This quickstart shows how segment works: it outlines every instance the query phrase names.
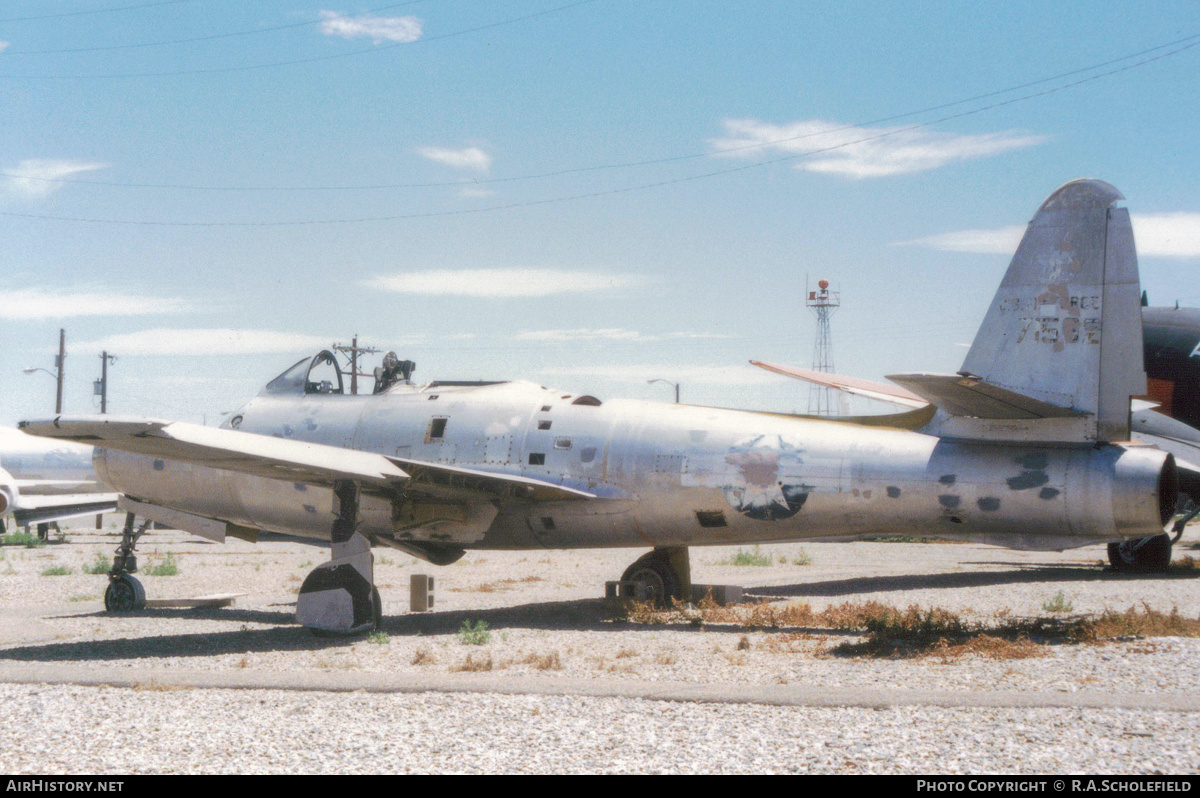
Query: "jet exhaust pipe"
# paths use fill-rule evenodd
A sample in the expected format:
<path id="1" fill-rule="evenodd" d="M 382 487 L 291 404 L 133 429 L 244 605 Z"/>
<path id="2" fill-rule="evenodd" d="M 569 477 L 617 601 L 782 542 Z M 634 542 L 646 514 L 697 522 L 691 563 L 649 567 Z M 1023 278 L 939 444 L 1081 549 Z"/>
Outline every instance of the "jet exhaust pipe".
<path id="1" fill-rule="evenodd" d="M 1158 529 L 1151 534 L 1159 533 L 1174 517 L 1179 491 L 1179 478 L 1174 456 L 1158 449 L 1137 447 L 1126 448 L 1115 463 L 1113 478 L 1112 510 L 1117 529 L 1125 536 L 1142 533 L 1156 521 Z"/>

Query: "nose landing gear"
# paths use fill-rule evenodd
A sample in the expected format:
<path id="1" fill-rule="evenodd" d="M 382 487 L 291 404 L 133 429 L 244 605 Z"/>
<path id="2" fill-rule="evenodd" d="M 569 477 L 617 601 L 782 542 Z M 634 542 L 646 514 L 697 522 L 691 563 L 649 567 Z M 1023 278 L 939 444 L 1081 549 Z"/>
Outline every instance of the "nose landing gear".
<path id="1" fill-rule="evenodd" d="M 145 608 L 145 592 L 141 582 L 130 574 L 137 572 L 137 560 L 133 552 L 137 542 L 149 527 L 150 521 L 146 520 L 135 530 L 135 517 L 133 513 L 127 513 L 121 541 L 113 560 L 113 565 L 108 574 L 109 584 L 105 592 L 104 601 L 106 610 L 115 613 L 137 611 Z"/>

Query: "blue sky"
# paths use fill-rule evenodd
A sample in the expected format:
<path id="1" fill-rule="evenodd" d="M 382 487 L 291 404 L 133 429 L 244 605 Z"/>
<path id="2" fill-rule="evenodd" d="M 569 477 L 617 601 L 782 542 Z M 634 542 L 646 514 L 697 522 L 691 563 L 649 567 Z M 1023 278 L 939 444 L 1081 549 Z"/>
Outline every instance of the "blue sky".
<path id="1" fill-rule="evenodd" d="M 1155 303 L 1198 304 L 1200 253 L 1200 2 L 879 3 L 479 0 L 370 3 L 204 0 L 9 1 L 0 14 L 0 423 L 45 415 L 53 408 L 53 380 L 24 366 L 51 367 L 59 326 L 68 334 L 66 412 L 93 413 L 99 349 L 114 351 L 109 411 L 214 423 L 303 354 L 352 337 L 418 361 L 417 379 L 523 378 L 577 392 L 669 400 L 671 390 L 650 377 L 681 381 L 684 402 L 803 412 L 809 396 L 805 386 L 746 365 L 751 358 L 810 365 L 814 324 L 802 301 L 806 279 L 831 278 L 845 303 L 832 322 L 836 370 L 873 379 L 901 371 L 953 371 L 959 366 L 1024 225 L 1046 194 L 1073 177 L 1101 177 L 1123 190 L 1135 219 L 1144 285 Z"/>

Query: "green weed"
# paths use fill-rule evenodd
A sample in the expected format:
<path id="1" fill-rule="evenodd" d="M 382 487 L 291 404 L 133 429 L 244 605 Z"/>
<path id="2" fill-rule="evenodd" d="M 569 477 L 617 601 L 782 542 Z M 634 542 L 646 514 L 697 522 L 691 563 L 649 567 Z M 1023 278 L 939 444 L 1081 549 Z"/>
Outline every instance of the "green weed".
<path id="1" fill-rule="evenodd" d="M 1060 589 L 1051 600 L 1043 603 L 1043 610 L 1048 612 L 1059 613 L 1065 613 L 1073 610 L 1073 603 L 1068 599 Z"/>
<path id="2" fill-rule="evenodd" d="M 110 571 L 112 565 L 111 560 L 102 553 L 97 552 L 93 560 L 90 564 L 85 563 L 82 567 L 82 572 L 93 575 L 106 574 Z"/>
<path id="3" fill-rule="evenodd" d="M 168 553 L 165 558 L 150 562 L 142 569 L 142 573 L 149 576 L 173 576 L 179 573 L 178 565 L 173 553 Z"/>
<path id="4" fill-rule="evenodd" d="M 762 553 L 757 546 L 751 551 L 740 549 L 731 557 L 720 562 L 720 565 L 766 567 L 772 565 L 773 560 L 770 554 Z"/>
<path id="5" fill-rule="evenodd" d="M 471 620 L 464 620 L 462 628 L 458 631 L 458 638 L 460 642 L 465 645 L 483 645 L 488 643 L 490 639 L 490 634 L 487 623 L 481 620 L 472 625 Z"/>

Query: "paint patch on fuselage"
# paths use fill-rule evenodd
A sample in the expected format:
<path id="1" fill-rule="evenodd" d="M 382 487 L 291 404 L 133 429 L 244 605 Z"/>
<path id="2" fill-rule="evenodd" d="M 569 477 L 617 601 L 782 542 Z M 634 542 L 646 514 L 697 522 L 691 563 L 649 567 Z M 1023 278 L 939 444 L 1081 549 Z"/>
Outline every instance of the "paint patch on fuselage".
<path id="1" fill-rule="evenodd" d="M 749 519 L 775 521 L 792 517 L 803 507 L 813 487 L 798 478 L 803 461 L 801 449 L 780 436 L 757 435 L 736 442 L 728 450 L 724 458 L 724 484 L 720 485 L 727 502 L 735 509 Z"/>
<path id="2" fill-rule="evenodd" d="M 939 502 L 943 507 L 950 508 L 955 508 L 961 503 L 961 496 L 950 494 L 943 494 L 938 497 Z"/>
<path id="3" fill-rule="evenodd" d="M 998 510 L 1000 506 L 1000 499 L 996 497 L 983 497 L 977 500 L 977 505 L 980 510 L 987 512 L 993 512 Z"/>
<path id="4" fill-rule="evenodd" d="M 1007 483 L 1012 490 L 1023 490 L 1041 487 L 1049 481 L 1049 476 L 1044 470 L 1048 464 L 1048 455 L 1044 452 L 1032 452 L 1016 458 L 1015 462 L 1025 470 L 1019 475 L 1008 479 Z"/>

